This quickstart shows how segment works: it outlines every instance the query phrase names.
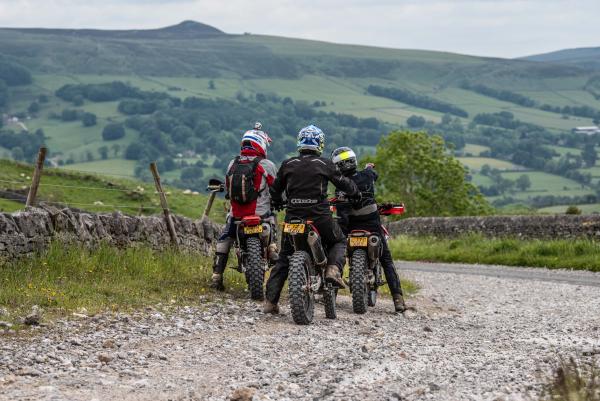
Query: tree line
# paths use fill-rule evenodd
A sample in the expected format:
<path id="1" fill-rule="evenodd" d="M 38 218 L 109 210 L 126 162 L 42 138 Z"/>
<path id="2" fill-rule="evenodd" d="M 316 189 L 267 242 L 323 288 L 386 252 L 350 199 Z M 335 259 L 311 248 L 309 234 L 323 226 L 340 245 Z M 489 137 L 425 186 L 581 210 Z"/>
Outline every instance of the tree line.
<path id="1" fill-rule="evenodd" d="M 384 87 L 376 85 L 368 85 L 367 92 L 372 95 L 391 99 L 417 107 L 444 113 L 448 113 L 460 117 L 466 118 L 470 115 L 465 110 L 449 103 L 438 100 L 428 96 L 415 93 L 405 89 L 394 88 L 390 87 Z"/>
<path id="2" fill-rule="evenodd" d="M 547 104 L 541 104 L 528 97 L 518 93 L 502 89 L 497 89 L 486 86 L 482 84 L 476 84 L 465 81 L 459 86 L 463 89 L 472 91 L 482 95 L 518 105 L 523 107 L 534 108 L 549 112 L 592 119 L 596 123 L 600 123 L 600 111 L 589 106 L 574 106 L 570 105 L 564 106 L 555 106 Z M 584 88 L 595 96 L 593 89 L 596 81 L 590 79 Z"/>

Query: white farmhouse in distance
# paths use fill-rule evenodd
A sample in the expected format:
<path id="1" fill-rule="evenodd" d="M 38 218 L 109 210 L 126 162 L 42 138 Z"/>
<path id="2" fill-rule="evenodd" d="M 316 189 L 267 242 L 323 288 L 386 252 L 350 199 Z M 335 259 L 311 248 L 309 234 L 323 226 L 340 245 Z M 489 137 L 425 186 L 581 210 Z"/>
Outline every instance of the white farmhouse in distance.
<path id="1" fill-rule="evenodd" d="M 583 127 L 576 127 L 572 129 L 572 133 L 577 134 L 584 134 L 589 135 L 600 134 L 600 128 L 596 126 L 587 126 Z"/>

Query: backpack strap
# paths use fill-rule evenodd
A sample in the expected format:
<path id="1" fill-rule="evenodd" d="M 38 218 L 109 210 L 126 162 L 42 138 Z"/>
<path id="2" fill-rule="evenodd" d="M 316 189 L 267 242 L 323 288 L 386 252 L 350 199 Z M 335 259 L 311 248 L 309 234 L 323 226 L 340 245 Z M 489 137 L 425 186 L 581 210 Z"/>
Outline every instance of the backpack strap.
<path id="1" fill-rule="evenodd" d="M 262 157 L 256 156 L 252 161 L 253 166 L 252 167 L 253 171 L 255 172 L 258 166 L 263 159 Z M 260 183 L 258 192 L 259 196 L 267 187 L 267 186 L 261 190 L 260 189 Z M 262 179 L 261 182 L 262 184 Z"/>
<path id="2" fill-rule="evenodd" d="M 228 170 L 226 174 L 227 187 L 226 200 L 230 196 L 232 188 L 232 181 L 230 177 L 232 175 L 232 171 L 240 161 L 240 156 L 236 156 Z"/>

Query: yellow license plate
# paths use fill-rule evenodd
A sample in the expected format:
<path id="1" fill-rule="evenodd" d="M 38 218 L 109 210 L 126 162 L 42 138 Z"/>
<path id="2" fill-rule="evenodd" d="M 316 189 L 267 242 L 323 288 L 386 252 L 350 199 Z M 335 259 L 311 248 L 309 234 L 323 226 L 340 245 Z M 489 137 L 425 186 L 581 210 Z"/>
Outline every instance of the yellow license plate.
<path id="1" fill-rule="evenodd" d="M 368 237 L 350 237 L 349 240 L 349 245 L 352 247 L 366 247 L 368 244 Z"/>
<path id="2" fill-rule="evenodd" d="M 263 232 L 263 228 L 262 225 L 259 225 L 255 226 L 248 226 L 244 227 L 244 233 L 247 234 L 254 234 L 261 233 Z"/>
<path id="3" fill-rule="evenodd" d="M 291 234 L 301 234 L 305 232 L 305 224 L 295 224 L 285 223 L 283 232 Z"/>

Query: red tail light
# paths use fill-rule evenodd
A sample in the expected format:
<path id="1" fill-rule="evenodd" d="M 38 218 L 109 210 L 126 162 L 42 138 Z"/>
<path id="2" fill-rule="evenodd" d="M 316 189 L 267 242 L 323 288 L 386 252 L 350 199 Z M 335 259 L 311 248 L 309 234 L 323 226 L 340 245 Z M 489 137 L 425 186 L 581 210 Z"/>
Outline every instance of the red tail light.
<path id="1" fill-rule="evenodd" d="M 248 226 L 256 226 L 260 224 L 261 224 L 261 217 L 256 215 L 251 215 L 253 216 L 246 216 L 242 218 L 242 221 L 243 225 Z"/>

